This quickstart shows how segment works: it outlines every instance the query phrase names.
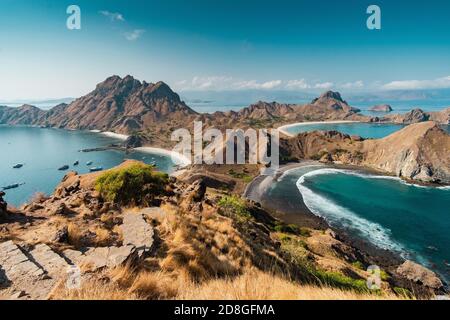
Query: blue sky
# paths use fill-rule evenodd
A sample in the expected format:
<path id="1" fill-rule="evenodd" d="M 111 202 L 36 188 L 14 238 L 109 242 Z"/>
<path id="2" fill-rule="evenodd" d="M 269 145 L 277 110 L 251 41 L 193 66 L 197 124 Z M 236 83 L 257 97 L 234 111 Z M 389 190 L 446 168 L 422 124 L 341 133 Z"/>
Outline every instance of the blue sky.
<path id="1" fill-rule="evenodd" d="M 343 1 L 231 0 L 146 0 L 74 0 L 70 1 L 58 0 L 1 0 L 0 8 L 0 100 L 75 97 L 91 91 L 98 82 L 113 74 L 124 76 L 128 74 L 149 82 L 163 80 L 179 92 L 197 90 L 243 90 L 247 89 L 305 91 L 310 92 L 334 89 L 345 92 L 369 91 L 400 89 L 437 89 L 450 87 L 450 1 L 441 0 L 415 1 L 347 0 Z M 366 8 L 373 3 L 379 5 L 382 12 L 382 29 L 370 31 L 366 26 Z M 81 8 L 82 30 L 71 30 L 66 29 L 66 7 L 75 3 Z"/>

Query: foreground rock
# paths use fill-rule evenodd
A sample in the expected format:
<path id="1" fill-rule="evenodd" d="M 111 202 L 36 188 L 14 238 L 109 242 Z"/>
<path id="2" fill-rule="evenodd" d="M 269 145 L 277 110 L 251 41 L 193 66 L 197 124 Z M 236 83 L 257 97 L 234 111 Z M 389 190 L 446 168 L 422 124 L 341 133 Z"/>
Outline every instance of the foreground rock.
<path id="1" fill-rule="evenodd" d="M 153 227 L 145 221 L 144 217 L 142 213 L 133 213 L 132 212 L 124 214 L 123 224 L 121 228 L 123 235 L 123 245 L 130 245 L 135 247 L 138 252 L 139 256 L 146 252 L 150 250 L 153 244 L 154 238 L 154 234 Z"/>
<path id="2" fill-rule="evenodd" d="M 113 268 L 119 266 L 132 259 L 132 257 L 136 250 L 134 246 L 128 245 L 129 246 L 115 247 L 106 247 L 88 248 L 86 252 L 68 249 L 64 251 L 64 255 L 75 265 L 77 265 L 81 269 L 85 271 L 96 271 L 105 268 Z"/>
<path id="3" fill-rule="evenodd" d="M 443 289 L 443 284 L 441 280 L 437 277 L 435 273 L 428 269 L 414 262 L 408 260 L 398 267 L 396 271 L 400 276 L 404 277 L 413 282 L 419 284 L 424 285 L 434 290 L 439 290 Z"/>
<path id="4" fill-rule="evenodd" d="M 2 191 L 0 191 L 0 222 L 4 219 L 6 219 L 7 213 L 7 204 L 5 200 L 3 198 L 5 195 L 6 194 Z"/>
<path id="5" fill-rule="evenodd" d="M 12 241 L 8 241 L 0 244 L 0 289 L 8 288 L 12 294 L 17 298 L 26 299 L 46 299 L 48 295 L 57 282 L 57 278 L 53 278 L 48 275 L 55 269 L 49 270 L 44 269 L 44 266 L 56 266 L 56 264 L 50 263 L 51 259 L 44 258 L 46 254 L 41 255 L 41 251 L 36 258 L 42 257 L 41 261 L 49 262 L 41 265 L 36 262 L 36 259 L 30 251 L 27 256 L 22 249 Z M 64 274 L 62 269 L 59 274 Z M 53 252 L 52 254 L 57 254 Z"/>

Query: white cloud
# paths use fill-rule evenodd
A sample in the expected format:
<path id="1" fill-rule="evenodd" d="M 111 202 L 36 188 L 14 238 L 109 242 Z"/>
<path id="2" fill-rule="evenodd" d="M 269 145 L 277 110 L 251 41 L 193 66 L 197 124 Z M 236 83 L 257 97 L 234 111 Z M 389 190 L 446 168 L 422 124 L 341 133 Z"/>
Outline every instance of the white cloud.
<path id="1" fill-rule="evenodd" d="M 356 89 L 364 87 L 364 82 L 360 80 L 358 81 L 352 82 L 348 82 L 341 85 L 342 88 L 347 89 Z"/>
<path id="2" fill-rule="evenodd" d="M 450 88 L 450 76 L 439 78 L 432 80 L 413 80 L 393 81 L 383 85 L 381 88 L 387 90 L 408 90 L 431 89 L 437 89 Z"/>
<path id="3" fill-rule="evenodd" d="M 310 84 L 305 79 L 289 80 L 286 81 L 282 80 L 274 80 L 264 81 L 250 80 L 234 79 L 233 77 L 225 76 L 218 76 L 200 77 L 196 76 L 191 80 L 183 80 L 176 83 L 176 89 L 179 90 L 255 90 L 273 90 L 277 89 L 282 90 L 300 90 L 315 89 L 326 90 L 334 87 L 334 83 L 330 82 L 319 82 Z"/>
<path id="4" fill-rule="evenodd" d="M 275 80 L 264 82 L 259 82 L 255 80 L 252 80 L 248 81 L 241 81 L 233 84 L 234 89 L 261 89 L 268 90 L 277 88 L 281 86 L 282 82 L 281 80 Z"/>
<path id="5" fill-rule="evenodd" d="M 119 21 L 124 22 L 125 20 L 122 14 L 117 12 L 117 13 L 110 12 L 105 10 L 101 11 L 99 13 L 106 17 L 107 17 L 112 21 Z"/>
<path id="6" fill-rule="evenodd" d="M 330 82 L 325 82 L 323 83 L 316 83 L 314 86 L 315 89 L 329 89 L 333 87 L 334 85 L 334 83 Z"/>
<path id="7" fill-rule="evenodd" d="M 138 39 L 142 36 L 145 31 L 144 29 L 136 29 L 131 32 L 128 32 L 124 33 L 125 38 L 130 41 L 134 41 Z"/>
<path id="8" fill-rule="evenodd" d="M 288 89 L 292 89 L 296 90 L 301 89 L 308 89 L 312 87 L 307 83 L 305 79 L 301 79 L 299 80 L 289 80 L 286 85 L 287 90 Z"/>

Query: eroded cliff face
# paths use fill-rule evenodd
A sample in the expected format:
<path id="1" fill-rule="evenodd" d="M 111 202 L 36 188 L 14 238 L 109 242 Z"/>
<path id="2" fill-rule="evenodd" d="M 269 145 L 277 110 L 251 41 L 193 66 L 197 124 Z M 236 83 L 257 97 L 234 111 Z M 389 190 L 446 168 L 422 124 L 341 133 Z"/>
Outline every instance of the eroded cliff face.
<path id="1" fill-rule="evenodd" d="M 424 182 L 430 182 L 450 184 L 450 136 L 434 122 L 429 121 L 410 125 L 386 138 L 373 140 L 364 140 L 357 136 L 351 136 L 333 131 L 317 131 L 309 133 L 303 133 L 293 138 L 282 140 L 281 144 L 283 157 L 288 158 L 320 160 L 324 162 L 331 162 L 369 167 L 404 178 Z"/>
<path id="2" fill-rule="evenodd" d="M 383 139 L 375 140 L 367 140 L 363 142 L 363 147 L 364 159 L 363 164 L 392 173 L 400 177 L 427 182 L 437 182 L 450 184 L 450 136 L 440 128 L 435 122 L 430 121 L 408 126 L 402 130 Z"/>

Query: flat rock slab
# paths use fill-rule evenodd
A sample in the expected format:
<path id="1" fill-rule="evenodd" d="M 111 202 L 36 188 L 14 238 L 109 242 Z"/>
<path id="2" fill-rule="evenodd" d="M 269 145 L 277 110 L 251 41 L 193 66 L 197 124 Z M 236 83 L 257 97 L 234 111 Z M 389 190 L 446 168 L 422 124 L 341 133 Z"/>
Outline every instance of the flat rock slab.
<path id="1" fill-rule="evenodd" d="M 25 280 L 36 280 L 44 277 L 45 273 L 43 269 L 28 259 L 28 258 L 21 250 L 18 246 L 11 241 L 8 241 L 0 244 L 0 266 L 2 270 L 8 281 L 13 282 L 11 283 L 21 282 Z"/>
<path id="2" fill-rule="evenodd" d="M 0 278 L 4 283 L 0 283 L 0 287 L 6 288 L 10 291 L 13 299 L 19 291 L 21 299 L 46 299 L 49 293 L 55 285 L 55 280 L 48 277 L 44 269 L 37 265 L 33 260 L 28 258 L 26 254 L 15 244 L 11 240 L 0 244 L 0 274 Z"/>
<path id="3" fill-rule="evenodd" d="M 39 244 L 29 253 L 33 260 L 47 272 L 51 277 L 55 278 L 59 278 L 67 273 L 67 271 L 70 266 L 63 258 L 51 249 L 48 245 L 44 244 Z"/>
<path id="4" fill-rule="evenodd" d="M 73 250 L 68 250 L 64 251 L 64 255 L 75 264 L 81 268 L 85 267 L 92 271 L 104 268 L 113 268 L 122 264 L 132 257 L 136 250 L 134 246 L 128 245 L 129 246 L 115 247 L 106 247 L 90 248 L 84 253 L 79 251 Z"/>
<path id="5" fill-rule="evenodd" d="M 154 233 L 153 226 L 146 222 L 142 213 L 125 213 L 124 216 L 123 223 L 121 227 L 123 235 L 123 245 L 131 245 L 135 247 L 141 256 L 142 252 L 149 251 L 153 245 L 154 237 Z"/>

